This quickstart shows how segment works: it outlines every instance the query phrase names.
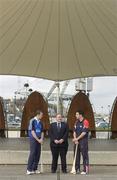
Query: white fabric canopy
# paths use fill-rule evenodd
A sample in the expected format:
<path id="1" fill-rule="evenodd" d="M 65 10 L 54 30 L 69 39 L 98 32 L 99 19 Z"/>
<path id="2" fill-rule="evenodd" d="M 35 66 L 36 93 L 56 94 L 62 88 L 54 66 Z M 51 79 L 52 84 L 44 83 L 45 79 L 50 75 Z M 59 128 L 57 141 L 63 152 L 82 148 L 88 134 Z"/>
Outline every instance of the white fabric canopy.
<path id="1" fill-rule="evenodd" d="M 37 77 L 45 78 L 53 80 L 63 80 L 81 77 L 98 76 L 113 75 L 117 75 L 117 0 L 0 0 L 0 74 L 32 76 Z"/>

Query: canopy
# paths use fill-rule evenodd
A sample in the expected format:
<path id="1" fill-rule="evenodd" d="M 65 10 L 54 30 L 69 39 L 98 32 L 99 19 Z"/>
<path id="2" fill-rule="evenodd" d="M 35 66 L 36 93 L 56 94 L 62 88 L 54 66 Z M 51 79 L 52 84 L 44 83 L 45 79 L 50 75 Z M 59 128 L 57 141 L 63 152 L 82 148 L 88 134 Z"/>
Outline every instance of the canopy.
<path id="1" fill-rule="evenodd" d="M 0 0 L 0 74 L 13 75 L 20 75 L 37 77 L 55 80 L 64 80 L 81 77 L 117 75 L 117 0 Z"/>

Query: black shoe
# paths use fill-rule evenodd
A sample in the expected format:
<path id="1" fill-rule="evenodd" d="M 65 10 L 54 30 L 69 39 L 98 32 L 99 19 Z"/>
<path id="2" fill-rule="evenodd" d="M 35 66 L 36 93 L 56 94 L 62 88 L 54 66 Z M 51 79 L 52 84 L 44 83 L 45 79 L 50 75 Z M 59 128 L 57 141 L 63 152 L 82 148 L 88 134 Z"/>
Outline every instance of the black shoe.
<path id="1" fill-rule="evenodd" d="M 80 174 L 80 170 L 78 168 L 76 171 L 77 174 Z"/>
<path id="2" fill-rule="evenodd" d="M 66 170 L 62 171 L 62 172 L 66 174 L 68 172 Z"/>
<path id="3" fill-rule="evenodd" d="M 56 173 L 56 171 L 52 170 L 51 173 Z"/>

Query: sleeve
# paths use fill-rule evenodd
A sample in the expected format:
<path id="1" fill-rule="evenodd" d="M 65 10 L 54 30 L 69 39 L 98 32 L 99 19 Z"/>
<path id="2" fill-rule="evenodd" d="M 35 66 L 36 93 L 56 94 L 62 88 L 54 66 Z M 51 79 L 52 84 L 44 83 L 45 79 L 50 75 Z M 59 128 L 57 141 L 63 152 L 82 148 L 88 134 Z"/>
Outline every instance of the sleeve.
<path id="1" fill-rule="evenodd" d="M 89 128 L 89 124 L 88 120 L 84 120 L 83 125 L 83 131 L 81 132 L 86 132 L 87 133 Z"/>
<path id="2" fill-rule="evenodd" d="M 44 129 L 42 121 L 41 124 L 41 132 L 44 132 Z"/>
<path id="3" fill-rule="evenodd" d="M 34 131 L 35 131 L 35 121 L 33 119 L 32 123 L 31 128 L 32 126 L 31 130 Z"/>
<path id="4" fill-rule="evenodd" d="M 66 127 L 65 132 L 63 137 L 64 141 L 67 141 L 69 132 L 69 129 L 68 124 L 65 124 Z"/>
<path id="5" fill-rule="evenodd" d="M 76 132 L 77 121 L 76 121 L 73 128 L 73 132 Z"/>
<path id="6" fill-rule="evenodd" d="M 49 133 L 50 140 L 53 141 L 55 140 L 53 133 L 53 124 L 54 123 L 50 124 Z"/>

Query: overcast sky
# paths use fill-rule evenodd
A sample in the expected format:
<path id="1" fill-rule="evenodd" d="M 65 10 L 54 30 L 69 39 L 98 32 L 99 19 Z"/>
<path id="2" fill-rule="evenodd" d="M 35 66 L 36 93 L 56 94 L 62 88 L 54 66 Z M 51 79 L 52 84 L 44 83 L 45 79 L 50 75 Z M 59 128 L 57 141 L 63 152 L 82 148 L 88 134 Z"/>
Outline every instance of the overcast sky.
<path id="1" fill-rule="evenodd" d="M 102 108 L 100 107 L 103 107 L 103 112 L 109 113 L 108 112 L 109 110 L 108 105 L 111 105 L 111 107 L 114 100 L 117 95 L 117 77 L 101 77 L 99 78 L 93 78 L 93 90 L 90 94 L 91 103 L 92 103 L 97 113 L 98 112 L 102 112 Z M 51 87 L 53 83 L 53 81 L 46 80 L 34 78 L 25 77 L 9 76 L 2 76 L 1 74 L 0 79 L 0 96 L 2 96 L 4 98 L 10 98 L 14 97 L 14 92 L 19 90 L 21 89 L 23 90 L 24 83 L 29 83 L 31 89 L 36 90 L 42 92 L 48 92 Z M 74 94 L 76 93 L 75 88 L 75 80 L 71 80 L 71 81 L 65 92 L 67 94 Z M 64 83 L 61 83 L 61 87 L 62 89 L 62 84 Z"/>

